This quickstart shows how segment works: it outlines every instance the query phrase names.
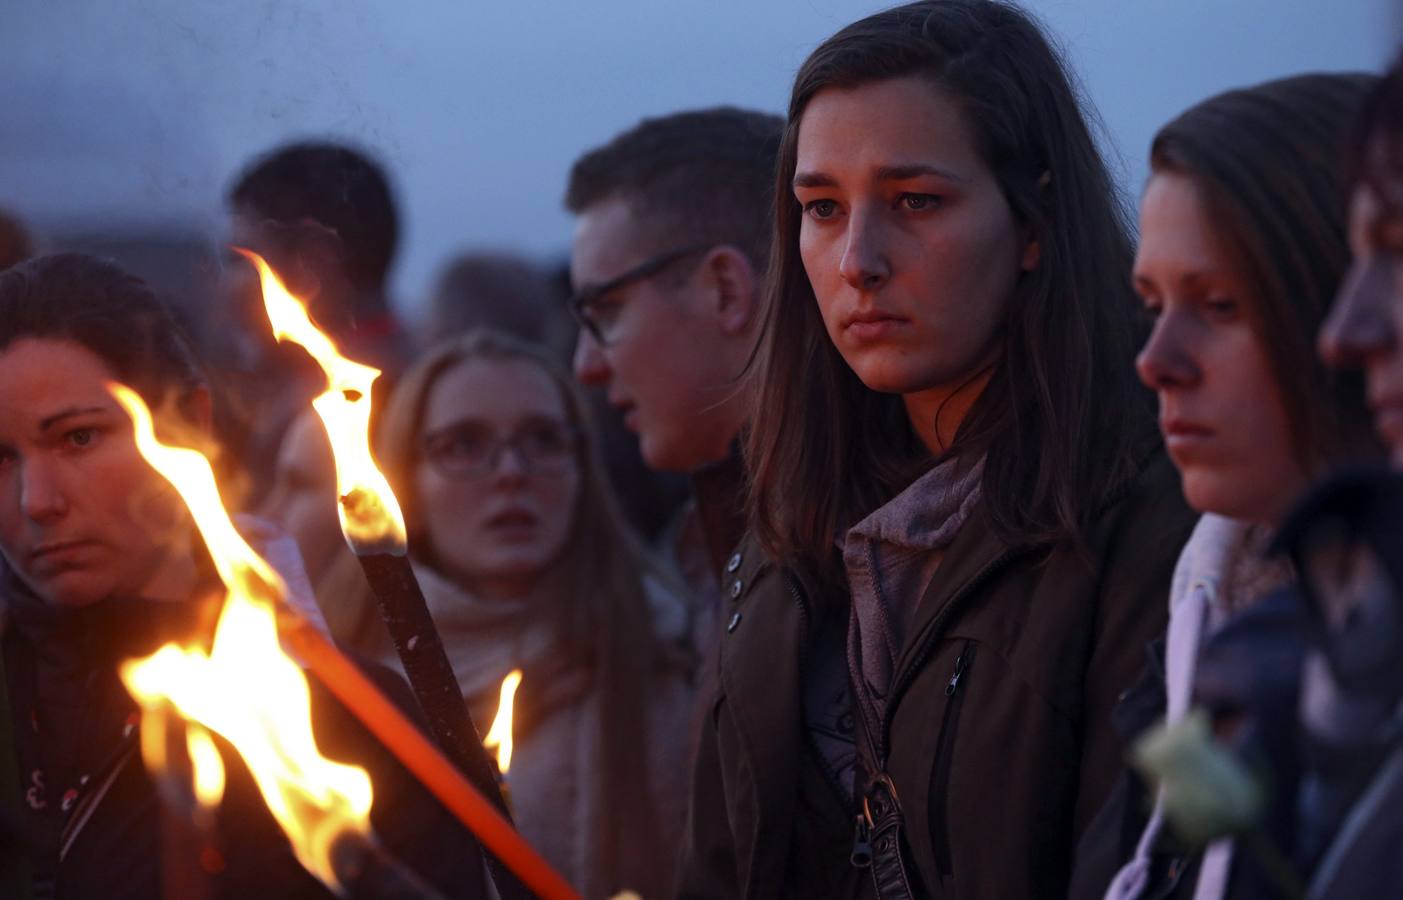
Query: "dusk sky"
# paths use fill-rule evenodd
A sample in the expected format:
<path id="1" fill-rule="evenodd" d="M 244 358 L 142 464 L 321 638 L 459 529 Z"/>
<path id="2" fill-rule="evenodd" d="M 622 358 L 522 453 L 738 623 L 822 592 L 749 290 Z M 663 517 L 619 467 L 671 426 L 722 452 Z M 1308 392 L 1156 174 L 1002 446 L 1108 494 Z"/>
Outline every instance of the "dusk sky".
<path id="1" fill-rule="evenodd" d="M 407 309 L 419 301 L 447 256 L 468 247 L 516 249 L 543 260 L 564 260 L 572 226 L 559 201 L 572 159 L 644 116 L 723 102 L 782 112 L 796 67 L 824 36 L 884 4 L 846 0 L 717 0 L 691 4 L 610 0 L 582 3 L 389 2 L 152 0 L 105 4 L 83 0 L 6 0 L 0 37 L 0 206 L 20 213 L 43 235 L 73 228 L 122 230 L 161 224 L 202 231 L 219 241 L 221 198 L 227 180 L 249 157 L 291 137 L 344 137 L 375 150 L 392 171 L 406 227 L 395 277 L 395 297 Z M 1392 0 L 1049 0 L 1027 4 L 1061 41 L 1106 126 L 1107 145 L 1125 190 L 1136 193 L 1145 176 L 1144 155 L 1152 131 L 1182 108 L 1217 91 L 1303 70 L 1381 69 L 1403 34 L 1403 23 Z"/>

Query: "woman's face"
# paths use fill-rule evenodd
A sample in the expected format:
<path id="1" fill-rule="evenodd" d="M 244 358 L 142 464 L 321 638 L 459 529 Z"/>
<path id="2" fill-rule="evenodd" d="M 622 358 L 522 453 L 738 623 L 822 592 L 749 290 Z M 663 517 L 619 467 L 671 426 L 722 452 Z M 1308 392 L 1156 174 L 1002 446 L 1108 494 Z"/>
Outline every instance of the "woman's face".
<path id="1" fill-rule="evenodd" d="M 137 452 L 129 419 L 105 386 L 115 377 L 101 359 L 77 343 L 64 340 L 22 339 L 0 353 L 0 549 L 10 567 L 46 601 L 61 606 L 85 606 L 113 597 L 177 598 L 195 586 L 188 520 L 177 495 Z"/>
<path id="2" fill-rule="evenodd" d="M 898 78 L 847 89 L 828 88 L 812 97 L 799 124 L 794 194 L 803 208 L 799 249 L 830 340 L 867 388 L 890 393 L 947 392 L 993 359 L 1000 324 L 1021 271 L 1036 265 L 1037 249 L 1016 222 L 994 175 L 979 155 L 962 111 L 943 91 L 918 78 Z"/>
<path id="3" fill-rule="evenodd" d="M 415 486 L 423 525 L 437 561 L 467 588 L 487 594 L 516 594 L 530 589 L 559 557 L 571 533 L 579 491 L 578 439 L 569 421 L 560 390 L 541 367 L 524 360 L 471 360 L 447 370 L 430 389 L 419 431 Z"/>
<path id="4" fill-rule="evenodd" d="M 1354 262 L 1319 339 L 1322 356 L 1332 365 L 1361 367 L 1365 372 L 1370 406 L 1377 432 L 1389 446 L 1391 467 L 1403 471 L 1403 211 L 1403 177 L 1381 178 L 1375 187 L 1363 182 L 1352 193 L 1349 216 L 1350 241 Z"/>
<path id="5" fill-rule="evenodd" d="M 337 484 L 334 458 L 322 422 L 310 409 L 294 419 L 283 438 L 276 461 L 274 486 L 259 512 L 280 526 L 296 540 L 307 571 L 314 584 L 324 575 L 345 546 L 337 508 Z"/>
<path id="6" fill-rule="evenodd" d="M 1183 175 L 1159 172 L 1150 179 L 1141 204 L 1141 237 L 1134 268 L 1134 283 L 1154 321 L 1152 334 L 1136 360 L 1141 380 L 1158 393 L 1160 425 L 1169 454 L 1180 471 L 1186 500 L 1197 510 L 1265 524 L 1275 523 L 1309 478 L 1296 460 L 1286 408 L 1262 342 L 1248 318 L 1249 305 L 1260 302 L 1217 234 L 1196 183 Z"/>

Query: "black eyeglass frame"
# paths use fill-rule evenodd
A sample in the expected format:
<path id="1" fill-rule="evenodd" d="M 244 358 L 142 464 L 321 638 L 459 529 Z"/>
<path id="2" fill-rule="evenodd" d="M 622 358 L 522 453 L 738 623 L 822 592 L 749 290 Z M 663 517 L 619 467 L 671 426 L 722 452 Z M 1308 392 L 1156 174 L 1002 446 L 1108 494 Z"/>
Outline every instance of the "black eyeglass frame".
<path id="1" fill-rule="evenodd" d="M 431 435 L 421 442 L 418 451 L 419 461 L 429 466 L 446 479 L 454 481 L 472 480 L 490 476 L 500 464 L 502 455 L 508 448 L 514 452 L 528 473 L 547 475 L 562 473 L 573 467 L 579 467 L 581 445 L 584 435 L 577 427 L 566 424 L 561 429 L 568 452 L 559 458 L 559 462 L 542 465 L 540 459 L 534 459 L 519 446 L 524 434 L 519 432 L 503 437 L 495 436 L 491 439 L 492 447 L 484 463 L 456 469 L 434 453 L 431 446 L 440 434 Z"/>
<path id="2" fill-rule="evenodd" d="M 653 256 L 613 278 L 596 285 L 589 286 L 572 294 L 568 301 L 569 307 L 581 328 L 585 329 L 600 346 L 608 346 L 598 326 L 590 316 L 589 308 L 602 297 L 625 286 L 642 281 L 661 273 L 674 264 L 689 255 L 722 245 L 717 242 L 700 242 L 682 246 Z"/>

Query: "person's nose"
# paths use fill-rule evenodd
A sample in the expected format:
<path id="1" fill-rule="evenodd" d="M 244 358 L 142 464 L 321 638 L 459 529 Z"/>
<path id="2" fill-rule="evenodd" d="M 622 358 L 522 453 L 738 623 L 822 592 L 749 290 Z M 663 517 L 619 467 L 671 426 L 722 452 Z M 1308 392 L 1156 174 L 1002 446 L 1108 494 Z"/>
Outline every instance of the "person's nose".
<path id="1" fill-rule="evenodd" d="M 525 483 L 530 473 L 530 467 L 522 453 L 516 446 L 507 443 L 499 446 L 493 459 L 492 468 L 494 482 L 499 486 L 518 486 Z"/>
<path id="2" fill-rule="evenodd" d="M 1158 391 L 1193 386 L 1202 376 L 1194 357 L 1192 336 L 1185 324 L 1175 314 L 1163 313 L 1157 320 L 1148 340 L 1136 358 L 1136 368 L 1141 381 L 1152 390 Z"/>
<path id="3" fill-rule="evenodd" d="M 65 490 L 57 473 L 42 460 L 32 459 L 21 463 L 20 507 L 24 517 L 41 524 L 48 524 L 62 518 L 68 508 Z"/>
<path id="4" fill-rule="evenodd" d="M 839 272 L 844 281 L 861 292 L 870 292 L 878 289 L 891 277 L 890 264 L 884 240 L 885 230 L 877 216 L 855 210 L 850 216 L 843 253 L 839 265 Z"/>
<path id="5" fill-rule="evenodd" d="M 606 356 L 594 337 L 588 330 L 582 328 L 579 333 L 573 359 L 573 368 L 578 381 L 586 386 L 599 386 L 608 382 L 611 372 Z"/>
<path id="6" fill-rule="evenodd" d="M 1362 366 L 1368 359 L 1395 350 L 1399 339 L 1391 314 L 1391 305 L 1403 300 L 1394 296 L 1394 281 L 1390 267 L 1371 260 L 1358 259 L 1351 267 L 1318 337 L 1318 353 L 1328 365 L 1344 368 Z"/>

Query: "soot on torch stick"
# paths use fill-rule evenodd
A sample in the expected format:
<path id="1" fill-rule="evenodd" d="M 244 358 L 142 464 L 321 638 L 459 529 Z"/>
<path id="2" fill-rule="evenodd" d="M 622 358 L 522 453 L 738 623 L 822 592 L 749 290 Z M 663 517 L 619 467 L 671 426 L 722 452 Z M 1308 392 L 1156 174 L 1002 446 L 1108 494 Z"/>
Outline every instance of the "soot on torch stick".
<path id="1" fill-rule="evenodd" d="M 468 711 L 443 645 L 407 556 L 389 551 L 363 553 L 352 541 L 351 546 L 364 572 L 409 681 L 426 717 L 430 730 L 445 753 L 493 803 L 504 816 L 508 816 L 508 809 L 498 787 L 495 770 L 482 744 L 480 735 Z M 354 503 L 357 498 L 351 496 L 342 499 L 343 505 Z"/>

